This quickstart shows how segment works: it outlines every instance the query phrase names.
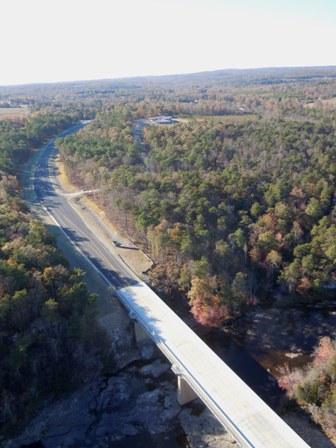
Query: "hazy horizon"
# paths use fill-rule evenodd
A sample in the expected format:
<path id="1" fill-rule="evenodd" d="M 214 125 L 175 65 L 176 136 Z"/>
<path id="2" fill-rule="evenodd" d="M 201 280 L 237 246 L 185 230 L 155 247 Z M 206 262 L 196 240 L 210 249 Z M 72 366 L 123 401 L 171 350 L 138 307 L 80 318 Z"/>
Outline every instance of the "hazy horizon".
<path id="1" fill-rule="evenodd" d="M 12 0 L 3 5 L 4 22 L 0 30 L 3 45 L 2 52 L 2 69 L 0 73 L 0 86 L 78 81 L 186 74 L 217 70 L 295 67 L 320 67 L 336 65 L 336 57 L 331 51 L 331 45 L 336 39 L 336 3 L 331 0 L 322 0 L 318 2 L 298 0 L 255 0 L 252 6 L 250 0 L 172 0 L 168 3 L 161 0 L 122 0 L 73 0 L 69 2 L 62 0 L 46 2 L 42 0 Z"/>
<path id="2" fill-rule="evenodd" d="M 19 87 L 50 84 L 84 83 L 89 82 L 122 81 L 126 80 L 139 79 L 163 78 L 167 77 L 190 76 L 206 73 L 212 73 L 230 71 L 234 72 L 235 71 L 240 72 L 246 71 L 279 70 L 296 69 L 300 70 L 311 69 L 321 69 L 336 68 L 336 65 L 325 65 L 321 66 L 290 66 L 254 67 L 238 68 L 234 67 L 221 69 L 221 68 L 210 70 L 205 70 L 194 72 L 171 73 L 156 75 L 141 75 L 129 76 L 109 78 L 108 77 L 104 78 L 78 79 L 68 79 L 53 81 L 43 81 L 9 84 L 0 84 L 0 87 Z"/>

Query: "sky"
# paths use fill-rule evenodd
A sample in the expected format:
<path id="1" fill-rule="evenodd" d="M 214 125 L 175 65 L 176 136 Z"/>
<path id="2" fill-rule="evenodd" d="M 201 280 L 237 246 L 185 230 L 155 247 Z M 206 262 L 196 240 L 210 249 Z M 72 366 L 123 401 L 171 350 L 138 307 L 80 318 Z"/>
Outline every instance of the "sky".
<path id="1" fill-rule="evenodd" d="M 336 40 L 336 0 L 0 0 L 1 12 L 0 35 L 0 85 L 112 78 L 152 75 L 187 73 L 233 68 L 243 68 L 336 65 L 336 54 L 334 47 Z"/>

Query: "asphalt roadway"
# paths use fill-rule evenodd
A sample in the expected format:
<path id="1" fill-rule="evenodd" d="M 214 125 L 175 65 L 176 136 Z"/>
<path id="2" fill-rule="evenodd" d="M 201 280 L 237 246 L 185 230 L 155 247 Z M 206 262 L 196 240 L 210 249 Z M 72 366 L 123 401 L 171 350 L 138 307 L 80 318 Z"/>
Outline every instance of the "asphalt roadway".
<path id="1" fill-rule="evenodd" d="M 54 222 L 74 245 L 79 252 L 91 263 L 107 283 L 111 283 L 114 288 L 121 288 L 135 283 L 139 280 L 132 271 L 122 262 L 117 254 L 113 254 L 86 225 L 85 223 L 70 204 L 68 195 L 62 192 L 61 188 L 57 181 L 57 168 L 56 159 L 57 153 L 54 144 L 54 138 L 47 145 L 46 150 L 42 152 L 40 157 L 36 165 L 34 176 L 34 187 L 37 199 Z"/>

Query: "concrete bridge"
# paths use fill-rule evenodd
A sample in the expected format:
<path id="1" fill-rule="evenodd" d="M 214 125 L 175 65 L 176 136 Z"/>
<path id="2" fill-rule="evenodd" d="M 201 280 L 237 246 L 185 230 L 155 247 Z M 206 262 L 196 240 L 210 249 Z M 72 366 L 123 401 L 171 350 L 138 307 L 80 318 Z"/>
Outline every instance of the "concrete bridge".
<path id="1" fill-rule="evenodd" d="M 116 289 L 116 293 L 130 313 L 130 317 L 136 320 L 138 324 L 135 329 L 137 338 L 143 340 L 145 332 L 156 344 L 172 364 L 172 369 L 177 376 L 178 392 L 178 400 L 181 405 L 199 397 L 223 425 L 232 435 L 241 447 L 268 448 L 308 448 L 307 444 L 271 409 L 186 325 L 147 285 L 139 281 L 133 285 Z"/>

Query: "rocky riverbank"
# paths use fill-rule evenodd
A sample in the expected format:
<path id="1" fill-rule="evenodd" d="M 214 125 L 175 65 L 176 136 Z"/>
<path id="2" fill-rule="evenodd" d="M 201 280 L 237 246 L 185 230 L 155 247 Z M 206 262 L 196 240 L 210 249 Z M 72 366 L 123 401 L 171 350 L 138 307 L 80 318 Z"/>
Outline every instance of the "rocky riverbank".
<path id="1" fill-rule="evenodd" d="M 99 375 L 70 396 L 45 407 L 18 438 L 4 442 L 2 446 L 8 448 L 18 448 L 32 446 L 48 448 L 103 447 L 134 447 L 161 448 L 196 447 L 231 448 L 236 445 L 231 437 L 203 405 L 200 401 L 196 400 L 193 404 L 182 408 L 176 401 L 176 378 L 169 365 L 151 343 L 129 353 L 128 362 L 124 356 L 119 362 L 126 363 L 123 367 L 114 366 L 118 370 L 107 376 Z"/>
<path id="2" fill-rule="evenodd" d="M 149 448 L 235 448 L 237 444 L 199 400 L 182 407 L 176 402 L 176 378 L 172 371 L 170 365 L 153 344 L 149 341 L 139 347 L 135 345 L 131 326 L 126 326 L 119 332 L 114 333 L 113 350 L 116 356 L 112 370 L 107 374 L 99 373 L 71 395 L 54 403 L 48 403 L 18 438 L 0 442 L 2 448 L 83 448 L 87 447 L 108 448 L 139 448 L 145 446 Z M 334 446 L 309 419 L 307 415 L 288 412 L 281 417 L 312 446 L 316 448 L 330 448 Z"/>
<path id="3" fill-rule="evenodd" d="M 309 308 L 305 307 L 260 307 L 251 311 L 236 323 L 232 333 L 239 342 L 263 367 L 271 372 L 273 376 L 278 376 L 278 367 L 287 362 L 292 368 L 303 366 L 310 360 L 310 356 L 320 339 L 325 336 L 336 339 L 336 303 L 325 308 L 318 305 Z"/>

